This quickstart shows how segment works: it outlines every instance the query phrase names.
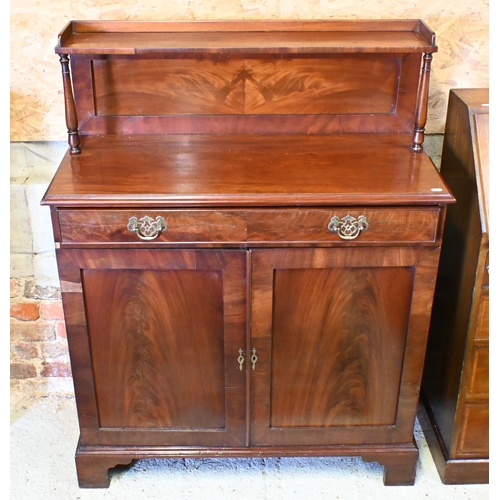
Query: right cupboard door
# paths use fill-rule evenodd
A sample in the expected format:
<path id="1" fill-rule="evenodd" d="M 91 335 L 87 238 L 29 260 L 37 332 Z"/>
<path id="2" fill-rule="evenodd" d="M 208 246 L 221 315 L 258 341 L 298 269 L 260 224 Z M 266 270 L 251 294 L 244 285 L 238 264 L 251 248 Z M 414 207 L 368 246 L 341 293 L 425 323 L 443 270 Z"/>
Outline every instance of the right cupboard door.
<path id="1" fill-rule="evenodd" d="M 251 374 L 251 443 L 255 445 L 318 445 L 396 443 L 411 442 L 423 363 L 438 254 L 438 248 L 388 247 L 373 248 L 351 247 L 352 248 L 257 250 L 252 252 L 252 331 L 251 346 L 257 359 Z"/>

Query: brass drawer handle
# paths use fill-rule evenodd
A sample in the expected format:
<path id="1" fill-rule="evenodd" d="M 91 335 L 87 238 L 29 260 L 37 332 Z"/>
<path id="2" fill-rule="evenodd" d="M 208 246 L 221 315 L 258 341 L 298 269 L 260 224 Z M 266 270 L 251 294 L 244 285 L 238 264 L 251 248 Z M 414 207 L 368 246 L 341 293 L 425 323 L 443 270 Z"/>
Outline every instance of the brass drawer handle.
<path id="1" fill-rule="evenodd" d="M 328 230 L 337 233 L 339 237 L 345 240 L 352 240 L 358 237 L 361 232 L 369 228 L 369 223 L 364 215 L 359 216 L 357 220 L 353 216 L 347 215 L 341 219 L 337 216 L 332 217 L 328 225 Z"/>
<path id="2" fill-rule="evenodd" d="M 167 230 L 167 225 L 163 217 L 157 216 L 155 220 L 148 216 L 145 216 L 138 220 L 136 217 L 131 217 L 128 222 L 127 229 L 131 232 L 137 234 L 141 239 L 146 240 L 152 240 L 158 237 L 161 232 Z"/>

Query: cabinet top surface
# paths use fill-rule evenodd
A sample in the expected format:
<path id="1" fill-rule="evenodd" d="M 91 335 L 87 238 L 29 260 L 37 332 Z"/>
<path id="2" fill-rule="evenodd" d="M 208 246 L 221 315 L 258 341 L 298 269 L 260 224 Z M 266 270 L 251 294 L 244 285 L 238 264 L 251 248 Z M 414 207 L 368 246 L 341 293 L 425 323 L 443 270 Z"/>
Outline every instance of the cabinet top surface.
<path id="1" fill-rule="evenodd" d="M 407 134 L 271 135 L 177 135 L 83 136 L 81 155 L 66 154 L 43 200 L 43 204 L 66 206 L 136 206 L 140 205 L 181 207 L 254 206 L 267 207 L 282 206 L 373 205 L 421 205 L 453 202 L 453 198 L 426 154 L 415 154 L 410 149 Z"/>
<path id="2" fill-rule="evenodd" d="M 325 54 L 332 53 L 437 52 L 434 33 L 421 20 L 346 20 L 340 21 L 200 21 L 193 22 L 173 21 L 164 22 L 142 21 L 72 21 L 60 32 L 55 52 L 61 54 L 112 54 L 121 55 L 198 53 L 211 54 L 232 54 L 245 53 L 268 54 Z"/>

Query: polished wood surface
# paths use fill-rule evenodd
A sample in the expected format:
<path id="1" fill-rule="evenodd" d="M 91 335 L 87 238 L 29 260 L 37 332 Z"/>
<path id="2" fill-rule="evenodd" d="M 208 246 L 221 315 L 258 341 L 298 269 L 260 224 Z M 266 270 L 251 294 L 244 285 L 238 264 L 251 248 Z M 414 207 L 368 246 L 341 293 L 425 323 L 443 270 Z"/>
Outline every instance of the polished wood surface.
<path id="1" fill-rule="evenodd" d="M 126 228 L 131 217 L 150 217 L 154 219 L 159 216 L 164 218 L 167 228 L 148 244 L 156 246 L 176 245 L 180 243 L 213 246 L 220 245 L 245 246 L 278 245 L 309 245 L 319 246 L 346 245 L 346 241 L 328 229 L 329 221 L 335 216 L 341 219 L 348 215 L 356 217 L 365 216 L 370 226 L 356 238 L 356 245 L 393 244 L 435 243 L 439 237 L 437 230 L 442 210 L 436 207 L 386 208 L 341 207 L 322 209 L 278 209 L 270 211 L 256 209 L 238 210 L 229 209 L 223 210 L 204 209 L 196 210 L 166 210 L 156 209 L 116 210 L 110 211 L 97 209 L 81 210 L 59 210 L 59 220 L 62 246 L 75 245 L 116 246 L 144 244 L 139 236 Z"/>
<path id="2" fill-rule="evenodd" d="M 421 153 L 425 123 L 431 53 L 437 51 L 434 34 L 421 20 L 370 21 L 336 21 L 178 22 L 72 22 L 61 32 L 56 52 L 66 59 L 70 55 L 74 89 L 65 84 L 66 115 L 71 115 L 76 107 L 78 130 L 71 126 L 69 143 L 77 141 L 79 135 L 135 134 L 282 133 L 413 133 L 413 150 Z M 72 148 L 72 154 L 78 154 L 78 148 Z M 426 55 L 422 68 L 422 54 Z"/>
<path id="3" fill-rule="evenodd" d="M 224 383 L 224 356 L 222 275 L 219 271 L 177 270 L 169 271 L 128 269 L 124 270 L 92 269 L 83 271 L 90 343 L 93 362 L 100 425 L 106 428 L 163 428 L 223 430 L 225 426 Z M 196 314 L 186 315 L 192 309 Z"/>
<path id="4" fill-rule="evenodd" d="M 257 445 L 340 444 L 394 442 L 411 442 L 413 430 L 413 415 L 417 407 L 418 391 L 414 391 L 422 370 L 425 353 L 425 339 L 429 321 L 426 311 L 430 308 L 439 252 L 437 248 L 357 248 L 346 249 L 309 249 L 253 250 L 252 279 L 252 347 L 256 348 L 259 361 L 253 374 L 252 395 L 252 443 Z"/>
<path id="5" fill-rule="evenodd" d="M 488 265 L 489 239 L 486 207 L 489 200 L 485 197 L 488 165 L 488 153 L 478 147 L 487 146 L 488 128 L 481 130 L 479 138 L 477 125 L 488 123 L 488 89 L 458 89 L 450 92 L 442 159 L 441 173 L 456 197 L 457 203 L 449 208 L 443 235 L 443 248 L 436 290 L 422 392 L 423 402 L 420 414 L 422 421 L 429 420 L 426 426 L 426 437 L 432 444 L 431 449 L 443 482 L 448 484 L 471 483 L 484 483 L 489 481 L 489 419 L 488 415 L 489 395 L 489 292 Z"/>
<path id="6" fill-rule="evenodd" d="M 65 104 L 65 117 L 68 135 L 68 143 L 70 147 L 70 152 L 73 154 L 80 154 L 80 140 L 78 132 L 78 118 L 73 94 L 73 90 L 69 66 L 69 59 L 67 55 L 61 55 L 60 59 L 63 81 Z"/>
<path id="7" fill-rule="evenodd" d="M 131 206 L 144 204 L 145 199 L 149 206 L 262 206 L 389 205 L 424 205 L 451 202 L 453 198 L 427 155 L 415 155 L 409 147 L 408 136 L 396 134 L 350 134 L 346 135 L 302 135 L 298 136 L 268 135 L 110 136 L 82 138 L 82 153 L 76 156 L 66 155 L 44 198 L 44 204 L 104 206 Z"/>
<path id="8" fill-rule="evenodd" d="M 408 315 L 413 281 L 413 269 L 405 268 L 337 268 L 333 269 L 276 269 L 274 280 L 274 295 L 271 374 L 272 372 L 270 427 L 278 428 L 377 425 L 390 425 L 395 422 Z"/>
<path id="9" fill-rule="evenodd" d="M 261 54 L 287 53 L 397 52 L 433 52 L 437 50 L 434 41 L 435 35 L 426 24 L 419 20 L 352 20 L 348 21 L 253 21 L 197 22 L 125 22 L 71 21 L 60 34 L 56 53 L 75 54 L 81 53 L 100 54 L 151 54 L 184 52 L 205 54 L 220 53 L 236 54 L 255 51 Z"/>
<path id="10" fill-rule="evenodd" d="M 62 294 L 81 430 L 80 445 L 156 445 L 245 445 L 245 372 L 241 372 L 237 363 L 238 349 L 245 348 L 246 316 L 246 286 L 245 253 L 240 251 L 173 250 L 168 252 L 152 250 L 78 250 L 57 251 Z"/>
<path id="11" fill-rule="evenodd" d="M 321 60 L 302 58 L 260 60 L 256 59 L 226 60 L 221 61 L 190 59 L 165 60 L 147 59 L 132 61 L 127 59 L 95 60 L 92 65 L 94 86 L 96 114 L 101 116 L 110 115 L 130 116 L 192 114 L 212 115 L 218 114 L 393 114 L 396 110 L 401 58 L 389 57 L 383 59 L 379 57 L 353 55 L 355 56 Z"/>
<path id="12" fill-rule="evenodd" d="M 127 134 L 262 133 L 268 134 L 301 133 L 411 133 L 414 125 L 415 104 L 422 56 L 412 52 L 404 54 L 369 54 L 309 55 L 273 57 L 242 56 L 228 60 L 226 56 L 168 58 L 132 58 L 125 56 L 108 56 L 103 60 L 97 56 L 81 55 L 71 57 L 74 88 L 81 135 Z M 365 67 L 374 69 L 364 79 Z M 333 68 L 346 70 L 333 73 Z M 127 71 L 122 68 L 128 65 L 132 67 Z"/>
<path id="13" fill-rule="evenodd" d="M 70 58 L 71 75 L 65 75 L 65 104 L 71 120 L 70 142 L 79 137 L 81 154 L 68 150 L 42 202 L 51 208 L 80 428 L 76 462 L 81 487 L 108 487 L 108 468 L 144 457 L 358 456 L 384 466 L 384 485 L 414 484 L 418 454 L 413 434 L 446 206 L 455 200 L 427 155 L 421 151 L 426 113 L 430 54 L 437 50 L 433 32 L 420 20 L 350 21 L 120 22 L 70 21 L 60 34 L 56 53 Z M 482 411 L 471 405 L 462 446 L 469 447 Z M 159 220 L 151 239 L 135 227 L 145 217 Z M 484 372 L 478 368 L 468 391 L 477 395 L 484 389 Z M 341 221 L 358 221 L 359 235 L 337 228 Z"/>

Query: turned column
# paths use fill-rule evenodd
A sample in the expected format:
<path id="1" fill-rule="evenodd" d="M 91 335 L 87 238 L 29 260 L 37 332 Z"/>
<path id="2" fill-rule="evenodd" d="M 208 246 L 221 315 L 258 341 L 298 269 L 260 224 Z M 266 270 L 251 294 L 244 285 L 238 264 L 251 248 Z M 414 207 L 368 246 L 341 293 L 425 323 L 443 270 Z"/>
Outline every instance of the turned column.
<path id="1" fill-rule="evenodd" d="M 423 151 L 422 145 L 424 140 L 424 129 L 427 118 L 430 73 L 432 57 L 432 53 L 425 53 L 423 59 L 423 65 L 420 80 L 415 113 L 414 129 L 412 150 L 419 153 Z"/>
<path id="2" fill-rule="evenodd" d="M 60 59 L 62 70 L 64 95 L 65 107 L 65 114 L 66 124 L 68 131 L 68 143 L 70 147 L 70 154 L 78 154 L 81 152 L 80 147 L 80 140 L 78 132 L 78 121 L 72 86 L 69 64 L 69 59 L 67 55 L 61 53 Z"/>

